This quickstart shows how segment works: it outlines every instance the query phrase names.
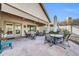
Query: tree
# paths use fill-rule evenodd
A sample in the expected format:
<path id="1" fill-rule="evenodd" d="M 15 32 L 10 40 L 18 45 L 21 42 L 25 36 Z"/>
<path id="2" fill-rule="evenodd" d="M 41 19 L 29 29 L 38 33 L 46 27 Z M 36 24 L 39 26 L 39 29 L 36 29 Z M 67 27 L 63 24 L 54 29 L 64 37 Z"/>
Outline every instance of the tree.
<path id="1" fill-rule="evenodd" d="M 72 28 L 73 22 L 72 17 L 68 17 L 67 24 L 68 25 L 72 26 L 71 27 L 71 34 L 72 32 Z"/>

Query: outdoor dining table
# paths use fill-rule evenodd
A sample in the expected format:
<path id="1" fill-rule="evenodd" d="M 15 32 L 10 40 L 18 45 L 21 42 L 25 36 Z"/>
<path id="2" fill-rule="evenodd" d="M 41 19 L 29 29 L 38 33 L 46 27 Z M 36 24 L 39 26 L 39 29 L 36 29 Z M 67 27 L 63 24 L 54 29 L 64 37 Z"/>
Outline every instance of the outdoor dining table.
<path id="1" fill-rule="evenodd" d="M 56 44 L 57 38 L 64 39 L 64 35 L 60 34 L 50 34 L 51 38 L 52 36 L 54 40 L 54 44 Z"/>
<path id="2" fill-rule="evenodd" d="M 31 36 L 29 35 L 34 35 L 36 33 L 34 32 L 27 32 L 28 35 Z"/>
<path id="3" fill-rule="evenodd" d="M 29 39 L 30 38 L 32 40 L 36 39 L 35 38 L 35 33 L 37 32 L 28 32 L 27 34 Z"/>

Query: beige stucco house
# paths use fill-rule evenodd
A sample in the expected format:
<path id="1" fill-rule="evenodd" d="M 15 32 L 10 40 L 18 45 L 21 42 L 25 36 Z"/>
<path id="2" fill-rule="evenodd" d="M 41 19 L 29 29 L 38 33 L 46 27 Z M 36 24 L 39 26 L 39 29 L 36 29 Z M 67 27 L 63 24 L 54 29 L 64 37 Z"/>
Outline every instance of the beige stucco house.
<path id="1" fill-rule="evenodd" d="M 48 16 L 42 4 L 36 3 L 1 3 L 0 6 L 0 28 L 4 30 L 4 33 L 7 33 L 8 36 L 16 36 L 14 37 L 18 36 L 22 36 L 26 35 L 24 34 L 24 30 L 29 31 L 37 31 L 35 30 L 43 31 L 45 29 L 45 25 L 47 25 L 50 21 Z"/>

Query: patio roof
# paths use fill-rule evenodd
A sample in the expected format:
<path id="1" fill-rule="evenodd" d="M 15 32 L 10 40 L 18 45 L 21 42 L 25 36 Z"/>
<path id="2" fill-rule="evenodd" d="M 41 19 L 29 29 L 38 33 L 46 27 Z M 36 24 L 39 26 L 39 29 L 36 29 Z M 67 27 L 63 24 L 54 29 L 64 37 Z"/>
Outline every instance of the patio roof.
<path id="1" fill-rule="evenodd" d="M 50 20 L 42 4 L 39 3 L 38 6 L 41 6 L 37 8 L 39 9 L 40 7 L 40 10 L 44 12 L 41 13 L 45 13 L 43 15 L 47 17 L 43 17 L 46 19 L 41 19 L 41 17 L 38 17 L 30 13 L 20 9 L 18 6 L 18 8 L 14 5 L 12 5 L 8 3 L 2 3 L 4 4 L 1 3 L 2 6 L 0 7 L 2 7 L 1 10 L 2 11 L 13 14 L 14 15 L 15 15 L 25 18 L 35 21 L 40 22 L 44 24 L 48 24 L 46 23 L 50 22 Z M 4 8 L 6 7 L 10 9 L 8 9 Z M 16 11 L 18 12 L 13 12 Z M 39 13 L 38 15 L 40 15 Z M 19 14 L 18 15 L 18 13 L 19 13 Z"/>
<path id="2" fill-rule="evenodd" d="M 43 5 L 44 4 L 39 3 L 44 12 L 47 17 L 49 21 L 50 23 L 51 21 Z"/>

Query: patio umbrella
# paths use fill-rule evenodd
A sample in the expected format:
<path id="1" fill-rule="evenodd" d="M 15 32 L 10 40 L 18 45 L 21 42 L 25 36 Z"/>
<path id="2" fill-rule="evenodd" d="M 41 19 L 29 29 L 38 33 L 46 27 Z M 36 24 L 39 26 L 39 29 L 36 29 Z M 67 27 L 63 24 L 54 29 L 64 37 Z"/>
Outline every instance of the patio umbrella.
<path id="1" fill-rule="evenodd" d="M 58 31 L 58 27 L 57 16 L 54 16 L 54 32 L 57 32 Z"/>

